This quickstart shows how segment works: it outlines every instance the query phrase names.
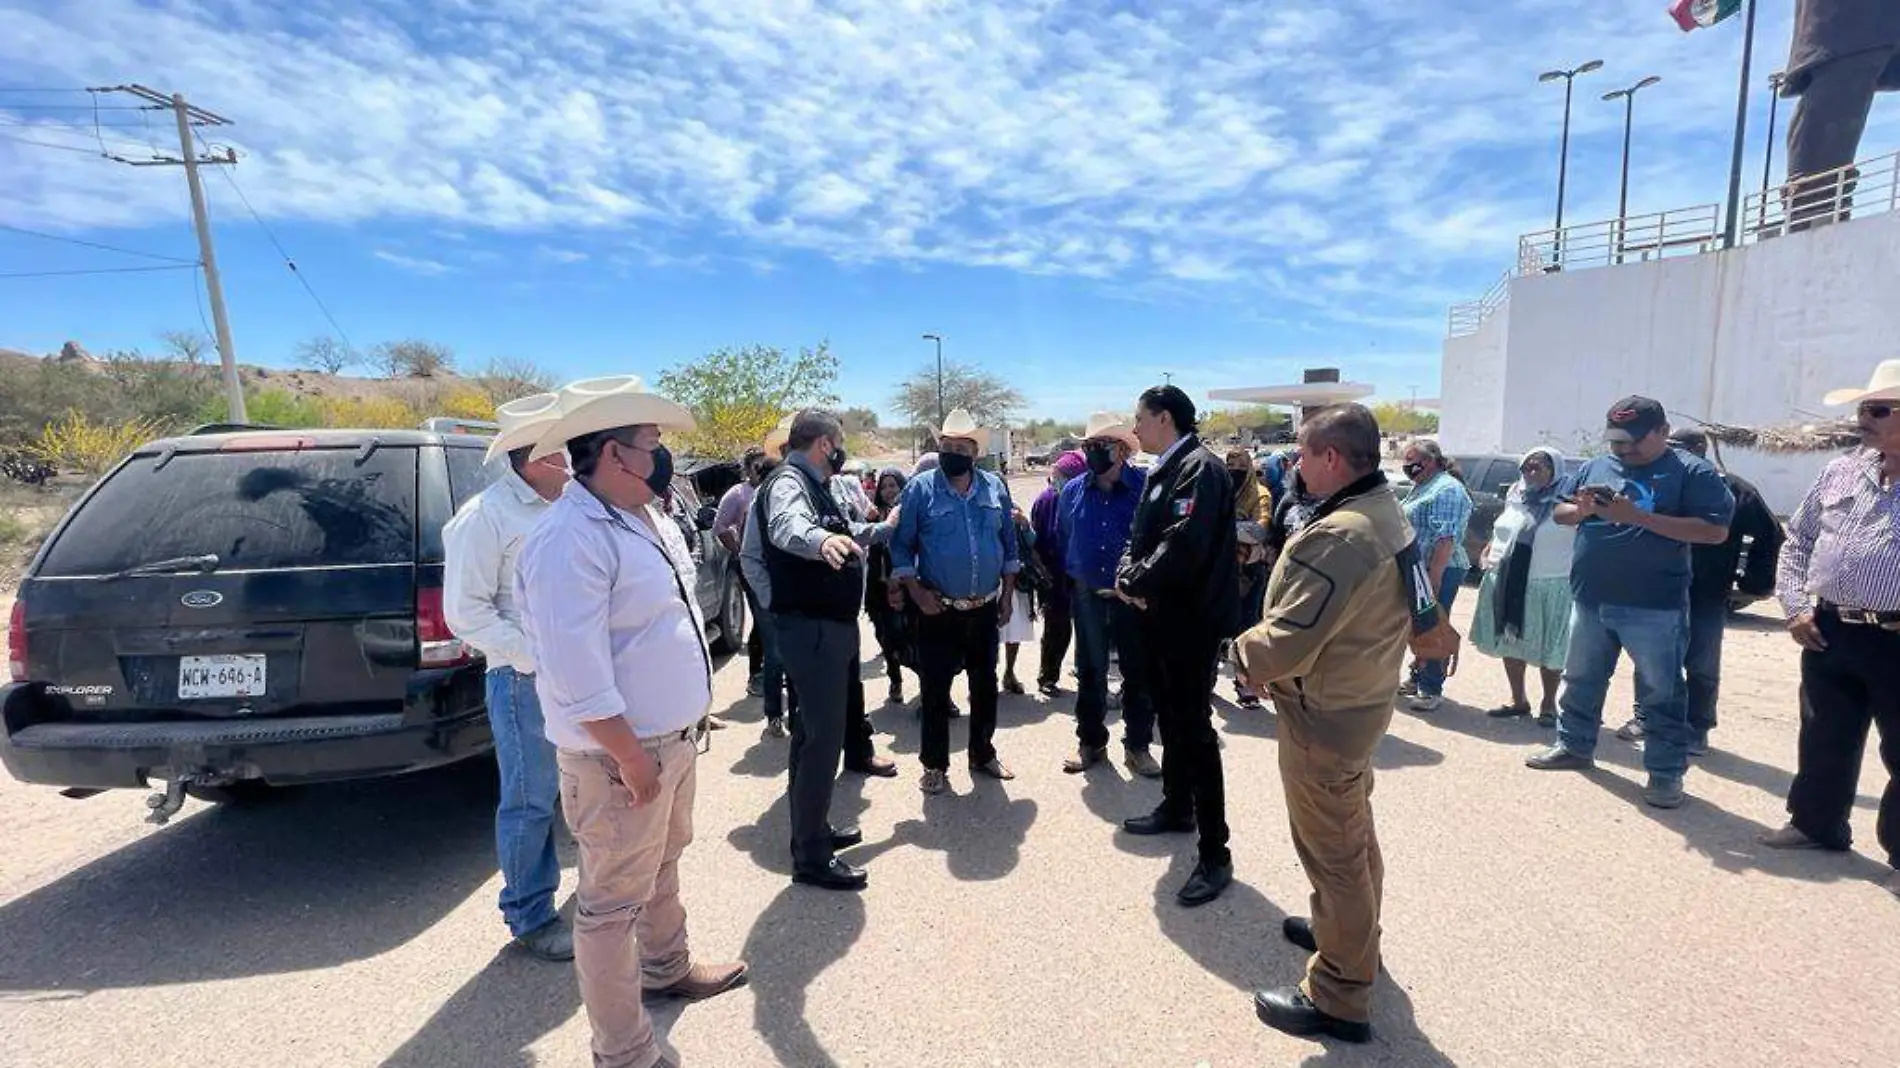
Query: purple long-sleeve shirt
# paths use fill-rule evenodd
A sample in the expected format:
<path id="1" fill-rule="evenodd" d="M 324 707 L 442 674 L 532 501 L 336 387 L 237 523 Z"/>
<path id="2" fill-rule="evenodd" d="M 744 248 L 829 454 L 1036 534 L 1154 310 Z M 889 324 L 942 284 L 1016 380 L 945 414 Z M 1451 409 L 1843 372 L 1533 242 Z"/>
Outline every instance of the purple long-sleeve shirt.
<path id="1" fill-rule="evenodd" d="M 1882 486 L 1880 475 L 1882 460 L 1878 451 L 1863 450 L 1830 461 L 1790 519 L 1779 562 L 1778 595 L 1789 619 L 1812 609 L 1818 599 L 1845 607 L 1884 612 L 1900 611 L 1900 484 Z"/>
<path id="2" fill-rule="evenodd" d="M 1031 527 L 1035 535 L 1034 551 L 1050 575 L 1055 578 L 1055 587 L 1049 598 L 1052 607 L 1059 609 L 1069 604 L 1069 589 L 1064 562 L 1066 552 L 1061 535 L 1058 504 L 1059 492 L 1055 486 L 1049 486 L 1033 502 L 1030 515 Z"/>

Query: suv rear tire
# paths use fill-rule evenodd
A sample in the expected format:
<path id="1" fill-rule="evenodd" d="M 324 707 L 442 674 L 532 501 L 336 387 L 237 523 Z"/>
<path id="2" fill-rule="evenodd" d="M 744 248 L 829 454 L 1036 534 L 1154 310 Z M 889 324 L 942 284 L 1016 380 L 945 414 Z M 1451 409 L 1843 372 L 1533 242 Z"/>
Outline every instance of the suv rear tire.
<path id="1" fill-rule="evenodd" d="M 722 656 L 736 655 L 743 650 L 746 618 L 746 600 L 740 577 L 734 572 L 728 574 L 725 585 L 721 613 L 717 621 L 720 631 L 720 638 L 711 646 L 711 653 Z"/>

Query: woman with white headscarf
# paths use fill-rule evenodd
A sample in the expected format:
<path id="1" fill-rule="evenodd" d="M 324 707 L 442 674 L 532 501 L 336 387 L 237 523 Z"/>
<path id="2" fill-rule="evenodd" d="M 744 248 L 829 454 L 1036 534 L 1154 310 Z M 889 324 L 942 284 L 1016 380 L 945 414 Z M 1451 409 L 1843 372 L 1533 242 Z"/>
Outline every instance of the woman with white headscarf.
<path id="1" fill-rule="evenodd" d="M 1536 715 L 1540 725 L 1554 725 L 1557 711 L 1556 694 L 1568 648 L 1572 597 L 1569 579 L 1576 528 L 1559 525 L 1552 517 L 1558 498 L 1558 483 L 1564 472 L 1564 458 L 1556 448 L 1541 446 L 1528 451 L 1519 463 L 1521 479 L 1511 486 L 1484 555 L 1485 572 L 1469 638 L 1481 652 L 1503 659 L 1512 694 L 1512 702 L 1487 713 L 1496 718 L 1527 716 L 1533 712 L 1526 687 L 1527 667 L 1535 664 L 1541 675 L 1542 699 Z"/>

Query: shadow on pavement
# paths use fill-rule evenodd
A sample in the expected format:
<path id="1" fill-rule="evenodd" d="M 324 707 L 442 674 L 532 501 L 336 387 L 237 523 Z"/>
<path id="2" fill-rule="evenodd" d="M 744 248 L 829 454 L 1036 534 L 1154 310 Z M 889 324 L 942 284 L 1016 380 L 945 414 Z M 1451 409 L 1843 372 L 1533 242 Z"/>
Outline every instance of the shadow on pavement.
<path id="1" fill-rule="evenodd" d="M 411 1037 L 385 1061 L 382 1068 L 457 1068 L 478 1063 L 496 1068 L 532 1068 L 538 1062 L 528 1047 L 559 1027 L 582 1008 L 572 965 L 541 962 L 510 946 L 501 950 Z"/>
<path id="2" fill-rule="evenodd" d="M 767 905 L 750 930 L 742 955 L 749 966 L 754 1005 L 754 1027 L 782 1065 L 804 1068 L 835 1068 L 840 1063 L 825 1048 L 807 1015 L 807 989 L 832 964 L 843 959 L 864 930 L 866 914 L 863 896 L 788 885 Z"/>
<path id="3" fill-rule="evenodd" d="M 1600 772 L 1585 773 L 1590 780 L 1628 804 L 1635 811 L 1683 836 L 1685 844 L 1710 860 L 1716 868 L 1728 872 L 1758 871 L 1777 877 L 1811 882 L 1878 881 L 1890 870 L 1887 866 L 1858 853 L 1775 850 L 1762 845 L 1755 838 L 1772 828 L 1730 812 L 1694 795 L 1693 776 L 1690 781 L 1690 798 L 1682 808 L 1671 810 L 1655 809 L 1642 801 L 1640 785 L 1622 777 Z"/>
<path id="4" fill-rule="evenodd" d="M 301 788 L 250 807 L 213 807 L 116 851 L 0 908 L 0 990 L 74 992 L 199 982 L 321 969 L 366 959 L 402 945 L 440 920 L 494 874 L 494 764 L 473 759 L 454 766 L 394 779 Z"/>
<path id="5" fill-rule="evenodd" d="M 956 879 L 969 882 L 988 881 L 1004 878 L 1018 866 L 1028 830 L 1038 815 L 1038 805 L 1029 799 L 1011 799 L 1004 783 L 983 780 L 969 792 L 925 798 L 923 820 L 906 820 L 895 825 L 889 838 L 881 842 L 871 842 L 841 854 L 853 864 L 866 864 L 876 856 L 904 845 L 944 853 L 948 871 Z"/>
<path id="6" fill-rule="evenodd" d="M 1175 891 L 1187 878 L 1192 860 L 1185 860 L 1156 884 L 1154 909 L 1161 931 L 1203 969 L 1237 990 L 1231 1002 L 1236 1027 L 1266 1027 L 1255 1016 L 1251 999 L 1253 990 L 1294 984 L 1303 976 L 1308 955 L 1284 940 L 1279 929 L 1286 913 L 1248 884 L 1236 881 L 1219 900 L 1196 909 L 1181 908 L 1174 900 Z M 1322 1051 L 1302 1062 L 1307 1066 L 1405 1065 L 1409 1068 L 1452 1068 L 1453 1064 L 1418 1027 L 1411 998 L 1383 968 L 1373 1000 L 1374 1042 L 1362 1046 L 1315 1039 Z"/>

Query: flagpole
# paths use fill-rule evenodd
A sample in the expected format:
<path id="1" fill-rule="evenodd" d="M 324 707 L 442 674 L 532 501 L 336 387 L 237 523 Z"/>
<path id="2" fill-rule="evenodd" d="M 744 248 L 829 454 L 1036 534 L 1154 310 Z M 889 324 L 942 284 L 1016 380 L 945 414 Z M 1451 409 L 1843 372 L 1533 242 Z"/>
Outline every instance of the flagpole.
<path id="1" fill-rule="evenodd" d="M 1752 0 L 1742 0 L 1746 10 L 1737 103 L 1724 232 L 1724 248 L 1736 247 L 1741 243 L 1740 217 L 1743 159 L 1745 145 L 1753 47 L 1755 34 L 1757 3 Z"/>

